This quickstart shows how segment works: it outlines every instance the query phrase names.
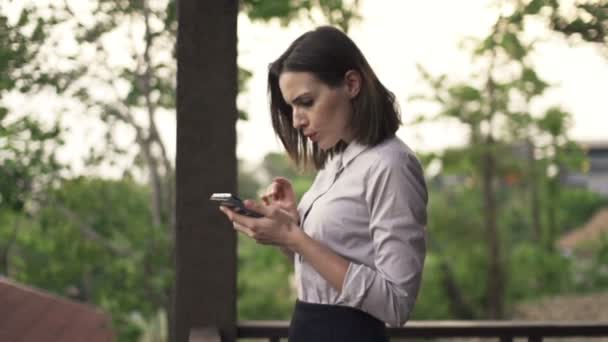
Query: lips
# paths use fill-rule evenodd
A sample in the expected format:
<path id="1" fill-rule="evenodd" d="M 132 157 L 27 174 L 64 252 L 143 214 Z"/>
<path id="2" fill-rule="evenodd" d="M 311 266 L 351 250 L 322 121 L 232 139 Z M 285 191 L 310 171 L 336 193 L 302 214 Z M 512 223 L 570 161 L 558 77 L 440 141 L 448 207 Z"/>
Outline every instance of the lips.
<path id="1" fill-rule="evenodd" d="M 317 135 L 317 133 L 313 133 L 311 134 L 306 134 L 306 135 L 311 141 L 316 142 L 317 140 L 318 133 Z"/>

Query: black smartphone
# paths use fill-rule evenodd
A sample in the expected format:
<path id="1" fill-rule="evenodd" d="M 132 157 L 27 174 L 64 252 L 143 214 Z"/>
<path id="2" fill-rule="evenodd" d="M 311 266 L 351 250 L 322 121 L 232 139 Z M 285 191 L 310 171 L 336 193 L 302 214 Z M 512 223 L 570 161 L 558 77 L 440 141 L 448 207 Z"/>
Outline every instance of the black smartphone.
<path id="1" fill-rule="evenodd" d="M 210 200 L 215 202 L 219 205 L 225 206 L 229 208 L 239 214 L 244 215 L 249 217 L 258 218 L 265 217 L 259 213 L 249 209 L 245 207 L 244 203 L 236 196 L 229 193 L 213 193 L 210 198 Z"/>

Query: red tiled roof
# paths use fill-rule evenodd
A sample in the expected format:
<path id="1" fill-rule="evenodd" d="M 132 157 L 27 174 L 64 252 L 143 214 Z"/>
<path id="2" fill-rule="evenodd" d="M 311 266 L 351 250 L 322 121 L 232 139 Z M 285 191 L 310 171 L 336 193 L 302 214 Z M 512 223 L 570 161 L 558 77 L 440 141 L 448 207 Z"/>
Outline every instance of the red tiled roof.
<path id="1" fill-rule="evenodd" d="M 569 294 L 545 297 L 515 304 L 511 319 L 520 320 L 562 321 L 591 321 L 604 322 L 608 321 L 608 310 L 605 309 L 608 305 L 608 292 L 594 292 L 596 293 L 576 294 Z M 585 341 L 592 342 L 599 342 L 594 338 L 589 338 Z M 562 341 L 570 341 L 570 339 L 558 339 Z"/>
<path id="2" fill-rule="evenodd" d="M 61 341 L 70 342 L 75 341 L 102 342 L 115 341 L 115 334 L 111 329 L 109 317 L 91 306 L 59 297 L 44 291 L 28 287 L 11 281 L 0 276 L 0 341 L 30 342 L 37 341 Z"/>
<path id="3" fill-rule="evenodd" d="M 590 220 L 581 227 L 573 230 L 563 236 L 557 241 L 557 245 L 563 249 L 573 249 L 588 241 L 596 241 L 600 238 L 602 234 L 608 234 L 608 208 L 603 208 L 594 214 Z"/>

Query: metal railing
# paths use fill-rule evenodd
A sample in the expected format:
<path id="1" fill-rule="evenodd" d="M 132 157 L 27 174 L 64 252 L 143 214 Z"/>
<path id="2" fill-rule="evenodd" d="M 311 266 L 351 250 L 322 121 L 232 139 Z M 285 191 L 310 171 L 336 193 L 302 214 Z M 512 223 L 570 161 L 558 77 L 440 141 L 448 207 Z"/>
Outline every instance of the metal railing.
<path id="1" fill-rule="evenodd" d="M 495 338 L 502 342 L 512 341 L 516 338 L 526 338 L 531 342 L 540 342 L 547 337 L 565 338 L 570 337 L 608 337 L 608 322 L 584 322 L 580 321 L 572 322 L 552 321 L 548 322 L 540 321 L 410 321 L 404 327 L 394 328 L 387 328 L 390 338 L 472 338 L 476 337 Z M 237 324 L 237 338 L 261 339 L 271 342 L 276 342 L 287 338 L 289 321 L 244 321 Z"/>

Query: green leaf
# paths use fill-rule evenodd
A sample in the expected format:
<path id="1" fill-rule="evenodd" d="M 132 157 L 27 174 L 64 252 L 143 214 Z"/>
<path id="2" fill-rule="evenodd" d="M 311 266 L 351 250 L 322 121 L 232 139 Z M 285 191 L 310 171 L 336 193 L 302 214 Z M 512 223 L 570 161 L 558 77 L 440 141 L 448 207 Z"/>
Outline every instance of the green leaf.
<path id="1" fill-rule="evenodd" d="M 551 135 L 555 137 L 559 136 L 565 133 L 570 121 L 570 114 L 562 110 L 558 107 L 552 107 L 546 111 L 543 117 L 538 120 L 538 125 L 542 130 L 546 131 Z"/>
<path id="2" fill-rule="evenodd" d="M 474 54 L 480 56 L 486 53 L 486 52 L 494 50 L 497 44 L 494 36 L 490 35 L 480 42 L 478 45 L 474 50 Z"/>
<path id="3" fill-rule="evenodd" d="M 246 121 L 248 120 L 248 116 L 247 112 L 244 111 L 239 109 L 238 112 L 238 119 L 241 120 Z"/>
<path id="4" fill-rule="evenodd" d="M 527 55 L 527 51 L 522 45 L 519 39 L 515 33 L 510 32 L 506 32 L 503 36 L 500 44 L 509 56 L 517 60 L 520 60 Z"/>
<path id="5" fill-rule="evenodd" d="M 534 96 L 541 95 L 549 86 L 549 84 L 540 79 L 537 74 L 535 70 L 525 66 L 522 70 L 521 79 L 523 88 L 522 86 L 521 90 L 530 96 Z"/>
<path id="6" fill-rule="evenodd" d="M 8 114 L 8 109 L 4 107 L 0 106 L 0 129 L 4 128 L 3 127 L 2 122 L 6 117 Z"/>
<path id="7" fill-rule="evenodd" d="M 539 13 L 542 8 L 546 5 L 546 0 L 531 0 L 526 6 L 524 10 L 525 13 L 528 14 L 533 15 Z"/>
<path id="8" fill-rule="evenodd" d="M 460 86 L 453 87 L 449 89 L 450 95 L 459 100 L 467 102 L 474 101 L 479 101 L 481 98 L 481 93 L 476 89 L 470 86 L 466 85 L 462 85 Z"/>
<path id="9" fill-rule="evenodd" d="M 33 41 L 41 42 L 42 41 L 46 38 L 46 35 L 44 31 L 46 25 L 44 21 L 40 18 L 39 18 L 37 22 L 36 28 L 34 30 L 30 38 Z"/>

